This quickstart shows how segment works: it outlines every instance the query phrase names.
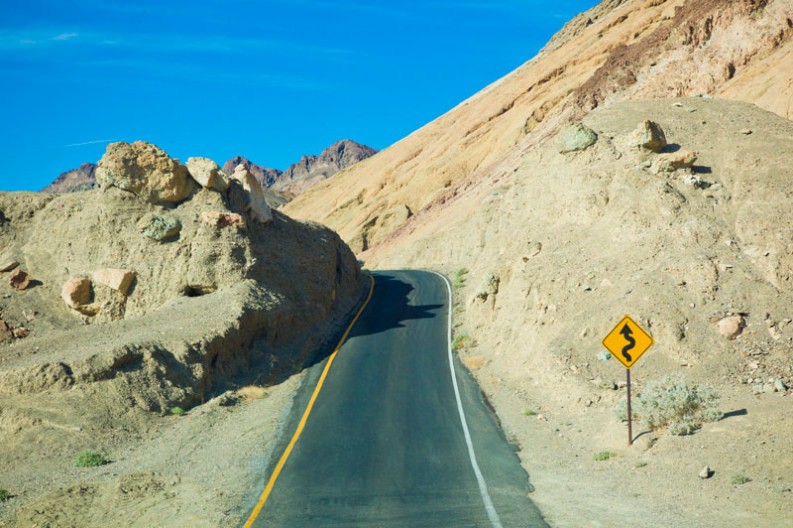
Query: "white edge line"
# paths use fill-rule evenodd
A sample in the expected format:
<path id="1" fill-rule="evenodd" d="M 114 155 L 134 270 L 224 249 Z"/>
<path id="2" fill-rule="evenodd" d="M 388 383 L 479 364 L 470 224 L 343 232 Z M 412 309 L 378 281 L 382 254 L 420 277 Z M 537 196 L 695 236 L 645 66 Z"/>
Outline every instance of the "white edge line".
<path id="1" fill-rule="evenodd" d="M 486 511 L 493 528 L 503 528 L 490 496 L 483 476 L 477 462 L 470 433 L 465 416 L 463 408 L 454 367 L 452 349 L 452 314 L 453 306 L 451 285 L 446 276 L 434 271 L 430 271 L 442 278 L 447 286 L 449 302 L 448 307 L 448 355 L 451 374 L 458 410 L 463 429 L 471 464 L 473 468 L 479 487 Z"/>

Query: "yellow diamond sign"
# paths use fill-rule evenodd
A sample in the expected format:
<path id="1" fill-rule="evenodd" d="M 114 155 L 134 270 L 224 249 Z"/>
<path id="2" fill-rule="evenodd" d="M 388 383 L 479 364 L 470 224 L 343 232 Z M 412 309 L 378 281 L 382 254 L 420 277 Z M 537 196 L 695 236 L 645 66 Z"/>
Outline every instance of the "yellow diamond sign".
<path id="1" fill-rule="evenodd" d="M 628 316 L 626 315 L 605 338 L 602 342 L 603 346 L 627 368 L 630 369 L 633 365 L 654 343 L 653 338 Z"/>

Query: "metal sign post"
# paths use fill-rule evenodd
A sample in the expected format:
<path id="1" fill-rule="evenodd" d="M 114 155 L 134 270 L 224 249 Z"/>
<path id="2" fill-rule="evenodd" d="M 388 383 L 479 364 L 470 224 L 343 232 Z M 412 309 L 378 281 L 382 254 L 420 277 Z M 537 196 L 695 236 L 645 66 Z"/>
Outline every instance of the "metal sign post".
<path id="1" fill-rule="evenodd" d="M 632 426 L 631 383 L 630 369 L 638 360 L 654 343 L 653 338 L 634 321 L 627 314 L 602 341 L 603 346 L 626 367 L 627 391 L 628 446 L 631 446 L 633 441 Z"/>
<path id="2" fill-rule="evenodd" d="M 631 395 L 631 383 L 630 368 L 626 368 L 627 386 L 627 407 L 628 429 L 628 445 L 631 446 L 633 441 L 632 428 L 632 418 Z"/>

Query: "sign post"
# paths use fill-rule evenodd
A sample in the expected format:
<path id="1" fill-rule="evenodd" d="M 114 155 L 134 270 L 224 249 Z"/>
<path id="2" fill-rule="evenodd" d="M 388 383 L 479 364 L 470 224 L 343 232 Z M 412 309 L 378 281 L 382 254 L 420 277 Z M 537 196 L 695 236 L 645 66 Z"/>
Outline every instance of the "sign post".
<path id="1" fill-rule="evenodd" d="M 626 367 L 627 389 L 628 440 L 628 446 L 633 444 L 632 426 L 631 383 L 630 369 L 638 360 L 654 343 L 653 338 L 632 319 L 626 315 L 602 341 L 603 346 Z"/>

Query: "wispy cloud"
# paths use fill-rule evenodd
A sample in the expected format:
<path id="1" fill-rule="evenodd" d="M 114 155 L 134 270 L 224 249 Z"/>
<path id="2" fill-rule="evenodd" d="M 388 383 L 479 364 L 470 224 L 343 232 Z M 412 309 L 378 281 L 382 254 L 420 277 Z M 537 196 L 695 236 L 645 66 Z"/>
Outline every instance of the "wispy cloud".
<path id="1" fill-rule="evenodd" d="M 50 40 L 59 41 L 66 41 L 75 38 L 79 36 L 79 33 L 73 32 L 67 32 L 65 33 L 61 33 L 51 38 L 53 39 Z"/>
<path id="2" fill-rule="evenodd" d="M 184 52 L 195 53 L 240 54 L 244 53 L 255 54 L 270 52 L 293 55 L 317 55 L 340 58 L 360 55 L 360 52 L 338 47 L 307 44 L 298 40 L 293 41 L 284 39 L 238 37 L 227 35 L 156 33 L 136 33 L 132 32 L 116 33 L 63 31 L 40 29 L 32 30 L 10 29 L 0 29 L 0 51 L 15 51 L 55 46 L 68 41 L 72 41 L 86 49 L 109 48 L 131 52 L 155 52 L 159 54 L 166 52 L 177 53 Z"/>
<path id="3" fill-rule="evenodd" d="M 103 143 L 108 143 L 118 141 L 117 139 L 99 139 L 97 140 L 93 140 L 76 143 L 69 144 L 62 146 L 65 148 L 73 147 L 77 147 L 96 144 Z"/>
<path id="4" fill-rule="evenodd" d="M 0 29 L 0 51 L 14 51 L 28 49 L 37 49 L 43 47 L 47 47 L 56 46 L 79 37 L 79 33 L 71 31 L 36 29 Z"/>

